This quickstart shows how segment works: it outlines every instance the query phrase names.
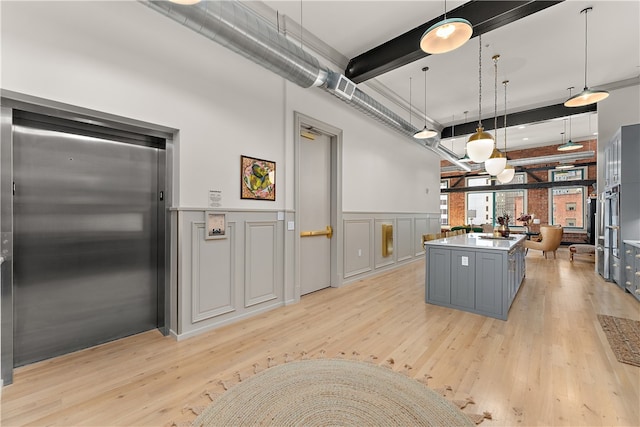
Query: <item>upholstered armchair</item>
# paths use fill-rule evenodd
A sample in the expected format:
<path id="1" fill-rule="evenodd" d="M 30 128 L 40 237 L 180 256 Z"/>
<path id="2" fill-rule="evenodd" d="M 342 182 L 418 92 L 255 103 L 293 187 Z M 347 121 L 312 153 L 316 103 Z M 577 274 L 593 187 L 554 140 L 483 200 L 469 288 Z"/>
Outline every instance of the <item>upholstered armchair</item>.
<path id="1" fill-rule="evenodd" d="M 525 241 L 525 249 L 534 249 L 542 251 L 546 260 L 547 256 L 547 252 L 553 252 L 555 260 L 556 256 L 556 251 L 560 245 L 562 240 L 563 230 L 562 226 L 546 225 L 542 225 L 540 228 L 540 241 L 531 241 L 529 240 Z"/>

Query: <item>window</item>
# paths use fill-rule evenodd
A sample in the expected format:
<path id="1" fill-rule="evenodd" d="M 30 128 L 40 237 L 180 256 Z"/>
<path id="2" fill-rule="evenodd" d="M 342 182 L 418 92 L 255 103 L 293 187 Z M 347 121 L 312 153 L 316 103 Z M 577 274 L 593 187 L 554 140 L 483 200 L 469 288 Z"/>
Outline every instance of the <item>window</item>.
<path id="1" fill-rule="evenodd" d="M 556 170 L 550 171 L 550 180 L 556 182 L 566 182 L 567 186 L 555 187 L 550 189 L 551 223 L 555 225 L 559 225 L 570 228 L 584 228 L 585 197 L 586 191 L 585 187 L 581 186 L 572 186 L 570 181 L 583 180 L 586 172 L 584 168 L 576 168 L 566 171 L 560 171 Z"/>
<path id="2" fill-rule="evenodd" d="M 479 192 L 469 192 L 466 194 L 467 202 L 467 212 L 472 211 L 476 211 L 476 217 L 470 218 L 476 226 L 486 223 L 496 225 L 496 218 L 507 212 L 511 218 L 510 224 L 515 226 L 515 218 L 525 211 L 525 198 L 526 190 L 505 190 L 503 191 Z M 481 177 L 467 178 L 467 187 L 475 187 L 491 185 L 491 178 Z M 525 183 L 525 178 L 524 173 L 517 173 L 510 184 Z"/>
<path id="3" fill-rule="evenodd" d="M 446 194 L 440 193 L 440 221 L 441 225 L 449 225 L 449 212 L 448 208 L 449 202 L 449 193 L 444 193 Z M 440 189 L 445 189 L 449 188 L 449 180 L 440 180 Z"/>

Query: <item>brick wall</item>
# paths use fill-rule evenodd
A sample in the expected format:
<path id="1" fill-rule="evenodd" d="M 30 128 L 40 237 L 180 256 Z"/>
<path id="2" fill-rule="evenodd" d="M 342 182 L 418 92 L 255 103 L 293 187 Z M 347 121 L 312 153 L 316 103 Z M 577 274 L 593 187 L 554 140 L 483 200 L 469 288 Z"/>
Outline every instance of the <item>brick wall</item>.
<path id="1" fill-rule="evenodd" d="M 550 189 L 544 188 L 538 189 L 529 189 L 527 196 L 527 213 L 532 213 L 540 220 L 541 224 L 550 224 L 549 193 Z M 466 220 L 465 207 L 465 193 L 461 192 L 449 193 L 449 222 L 451 226 L 463 224 Z M 562 153 L 556 150 L 559 144 L 549 146 L 509 151 L 508 158 L 515 159 L 537 157 Z M 466 187 L 466 180 L 460 177 L 465 177 L 464 171 L 440 174 L 443 179 L 449 179 L 449 187 Z M 578 225 L 582 225 L 584 216 L 580 209 L 582 203 L 577 203 L 578 211 L 567 211 L 563 208 L 559 209 L 556 204 L 556 218 L 561 219 L 578 217 Z M 525 181 L 529 183 L 536 182 L 532 175 L 545 182 L 549 181 L 549 170 L 530 170 Z M 562 241 L 571 242 L 583 242 L 587 239 L 584 233 L 565 233 Z M 555 167 L 558 163 L 540 163 L 542 164 L 530 165 L 516 168 L 517 172 L 543 167 Z M 581 141 L 583 148 L 574 152 L 593 150 L 597 152 L 595 139 L 590 141 Z M 597 165 L 588 166 L 586 179 L 596 179 L 597 173 Z M 583 159 L 573 163 L 577 166 L 596 162 L 596 155 L 591 158 Z M 440 166 L 450 166 L 450 162 L 442 161 Z M 510 224 L 519 226 L 523 223 L 515 222 L 515 218 Z M 473 172 L 465 176 L 475 176 L 477 173 Z M 533 225 L 533 231 L 537 231 L 538 226 Z M 516 212 L 515 217 L 519 216 L 521 212 Z M 586 190 L 592 192 L 591 187 Z M 562 203 L 568 202 L 573 200 L 566 200 Z"/>

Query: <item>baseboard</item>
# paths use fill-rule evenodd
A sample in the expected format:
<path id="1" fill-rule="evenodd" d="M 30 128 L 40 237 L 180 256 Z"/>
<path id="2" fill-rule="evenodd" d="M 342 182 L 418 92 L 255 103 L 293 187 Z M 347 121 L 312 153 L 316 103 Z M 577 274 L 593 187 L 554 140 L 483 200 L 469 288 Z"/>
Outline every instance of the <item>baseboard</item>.
<path id="1" fill-rule="evenodd" d="M 260 309 L 251 311 L 246 313 L 219 321 L 200 328 L 195 329 L 185 333 L 175 335 L 177 341 L 181 341 L 193 337 L 229 324 L 234 323 L 247 318 L 253 317 L 268 311 L 284 306 L 284 302 L 278 302 L 266 306 Z"/>
<path id="2" fill-rule="evenodd" d="M 378 274 L 387 272 L 414 262 L 420 261 L 424 259 L 424 257 L 418 257 L 400 262 L 396 262 L 379 268 L 369 270 L 367 273 L 356 275 L 358 276 L 350 276 L 343 281 L 342 285 L 347 285 L 354 282 L 360 281 L 360 280 L 374 276 Z"/>

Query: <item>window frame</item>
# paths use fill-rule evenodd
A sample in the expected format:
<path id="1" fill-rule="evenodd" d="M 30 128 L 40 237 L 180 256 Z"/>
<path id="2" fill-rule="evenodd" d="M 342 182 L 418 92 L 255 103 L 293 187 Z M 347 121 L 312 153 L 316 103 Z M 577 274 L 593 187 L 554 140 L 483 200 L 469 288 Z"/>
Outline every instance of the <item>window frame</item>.
<path id="1" fill-rule="evenodd" d="M 441 226 L 445 225 L 446 226 L 450 225 L 450 193 L 444 193 L 440 192 L 440 198 L 439 211 L 440 213 L 439 222 Z M 440 179 L 440 189 L 448 189 L 450 185 L 450 179 L 446 178 Z M 443 200 L 446 201 L 446 209 L 447 209 L 445 218 L 443 218 L 442 208 L 443 204 L 442 205 Z"/>
<path id="2" fill-rule="evenodd" d="M 577 202 L 574 210 L 564 209 L 564 211 L 575 213 L 581 212 L 581 218 L 582 226 L 573 226 L 560 224 L 568 231 L 586 232 L 587 222 L 585 218 L 586 208 L 586 202 L 588 191 L 588 187 L 581 185 L 570 185 L 571 181 L 578 180 L 584 180 L 588 173 L 588 167 L 584 166 L 566 170 L 550 169 L 548 172 L 548 178 L 549 182 L 559 183 L 567 183 L 567 185 L 560 185 L 549 188 L 548 195 L 548 199 L 549 213 L 548 211 L 549 224 L 556 225 L 554 214 L 558 208 L 562 210 L 562 207 L 556 208 L 554 201 L 554 191 L 562 189 L 581 189 L 582 196 L 580 199 L 581 209 L 578 209 Z M 568 174 L 566 173 L 580 172 L 580 176 L 572 179 L 562 180 L 556 180 L 557 174 Z M 574 215 L 570 218 L 578 220 L 578 216 Z"/>
<path id="3" fill-rule="evenodd" d="M 526 212 L 528 203 L 528 189 L 515 189 L 511 190 L 504 190 L 500 191 L 492 190 L 484 192 L 465 192 L 465 217 L 470 208 L 469 205 L 469 195 L 474 194 L 491 195 L 491 201 L 487 201 L 491 210 L 489 214 L 488 223 L 494 226 L 497 224 L 496 217 L 501 215 L 501 213 L 496 213 L 496 193 L 522 192 L 523 202 L 523 211 Z M 474 176 L 465 178 L 465 183 L 467 187 L 481 187 L 485 185 L 491 185 L 492 178 L 489 176 Z M 525 227 L 515 225 L 515 218 L 519 217 L 519 212 L 514 212 L 513 211 L 509 226 L 517 229 Z M 526 172 L 517 172 L 513 179 L 517 181 L 517 177 L 521 178 L 521 183 L 526 185 L 527 179 Z M 482 179 L 486 180 L 486 184 L 478 185 L 469 185 L 475 180 L 479 180 Z M 509 183 L 509 184 L 513 183 L 513 180 Z M 475 225 L 482 225 L 480 224 L 474 224 Z"/>

